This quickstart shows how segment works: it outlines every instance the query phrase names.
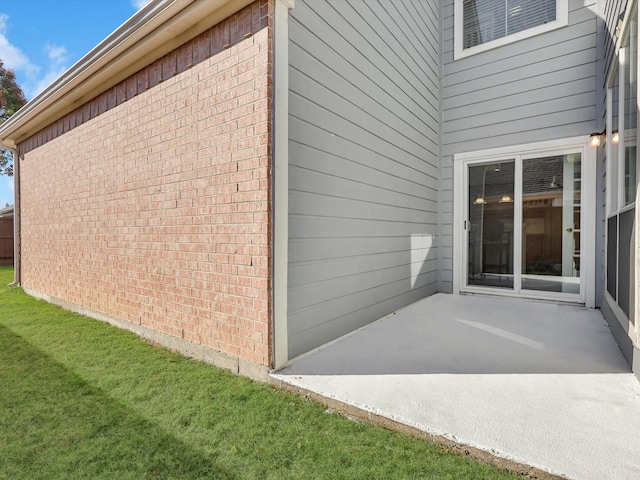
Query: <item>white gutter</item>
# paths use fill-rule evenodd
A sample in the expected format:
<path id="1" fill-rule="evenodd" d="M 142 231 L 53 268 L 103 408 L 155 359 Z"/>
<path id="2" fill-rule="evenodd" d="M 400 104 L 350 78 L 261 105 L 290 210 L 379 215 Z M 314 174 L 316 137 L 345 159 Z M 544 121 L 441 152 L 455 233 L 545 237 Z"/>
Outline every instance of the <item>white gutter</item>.
<path id="1" fill-rule="evenodd" d="M 21 254 L 20 247 L 21 243 L 20 228 L 20 166 L 18 152 L 14 149 L 10 148 L 8 149 L 12 154 L 13 158 L 14 182 L 14 281 L 7 286 L 11 287 L 18 286 L 21 282 Z"/>
<path id="2" fill-rule="evenodd" d="M 253 0 L 152 0 L 38 95 L 0 126 L 0 142 L 7 148 L 16 148 L 18 144 L 52 123 L 130 76 L 251 3 Z"/>

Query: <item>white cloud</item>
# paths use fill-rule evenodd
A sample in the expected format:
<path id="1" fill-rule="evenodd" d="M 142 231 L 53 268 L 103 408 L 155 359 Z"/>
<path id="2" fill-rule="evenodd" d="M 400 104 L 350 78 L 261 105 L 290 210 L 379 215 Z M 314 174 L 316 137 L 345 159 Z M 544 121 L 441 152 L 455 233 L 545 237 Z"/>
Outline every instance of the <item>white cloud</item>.
<path id="1" fill-rule="evenodd" d="M 58 65 L 66 62 L 67 58 L 67 52 L 65 46 L 60 46 L 53 44 L 48 44 L 44 46 L 44 50 L 48 58 L 53 64 Z"/>
<path id="2" fill-rule="evenodd" d="M 11 44 L 6 35 L 7 28 L 7 24 L 9 17 L 5 14 L 0 14 L 0 59 L 3 60 L 5 68 L 9 68 L 15 71 L 22 71 L 29 77 L 34 77 L 38 75 L 40 68 L 31 62 L 27 56 L 17 47 Z"/>
<path id="3" fill-rule="evenodd" d="M 67 52 L 65 47 L 52 44 L 48 44 L 43 48 L 48 60 L 47 72 L 36 82 L 32 88 L 34 95 L 42 91 L 63 73 L 67 70 Z"/>
<path id="4" fill-rule="evenodd" d="M 137 10 L 138 10 L 145 6 L 151 0 L 132 0 L 132 6 Z"/>
<path id="5" fill-rule="evenodd" d="M 5 14 L 0 14 L 0 59 L 2 59 L 6 68 L 10 68 L 17 72 L 22 73 L 24 80 L 21 81 L 21 86 L 27 98 L 30 99 L 39 93 L 63 73 L 68 67 L 68 60 L 66 48 L 63 46 L 52 44 L 48 44 L 42 47 L 47 59 L 47 65 L 43 66 L 35 64 L 17 47 L 11 43 L 7 35 L 8 23 L 9 17 Z"/>

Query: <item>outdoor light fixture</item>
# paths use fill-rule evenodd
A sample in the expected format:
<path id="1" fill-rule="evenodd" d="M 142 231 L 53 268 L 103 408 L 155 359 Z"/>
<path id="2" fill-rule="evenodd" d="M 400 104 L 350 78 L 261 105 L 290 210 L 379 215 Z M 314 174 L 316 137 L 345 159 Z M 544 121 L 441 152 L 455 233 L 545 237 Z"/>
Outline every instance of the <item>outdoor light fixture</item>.
<path id="1" fill-rule="evenodd" d="M 611 139 L 611 143 L 615 145 L 619 144 L 620 136 L 618 130 L 613 130 L 612 133 Z"/>
<path id="2" fill-rule="evenodd" d="M 606 129 L 601 132 L 595 132 L 590 135 L 590 139 L 589 144 L 592 147 L 599 147 L 604 139 L 606 139 Z M 620 136 L 618 130 L 613 130 L 611 134 L 611 140 L 610 138 L 611 143 L 615 145 L 619 144 Z"/>
<path id="3" fill-rule="evenodd" d="M 487 204 L 487 201 L 481 196 L 480 196 L 476 198 L 473 203 L 474 204 L 478 205 L 479 204 L 483 204 L 481 205 Z"/>
<path id="4" fill-rule="evenodd" d="M 513 198 L 507 194 L 506 194 L 502 196 L 502 197 L 499 201 L 499 203 L 513 203 Z"/>
<path id="5" fill-rule="evenodd" d="M 598 133 L 596 132 L 591 134 L 590 137 L 589 145 L 592 147 L 599 147 L 601 144 L 602 138 L 605 134 L 606 131 L 605 131 Z"/>
<path id="6" fill-rule="evenodd" d="M 616 38 L 620 38 L 621 32 L 622 34 L 622 29 L 624 25 L 624 17 L 625 13 L 624 11 L 619 15 L 618 20 L 614 33 L 614 34 Z"/>

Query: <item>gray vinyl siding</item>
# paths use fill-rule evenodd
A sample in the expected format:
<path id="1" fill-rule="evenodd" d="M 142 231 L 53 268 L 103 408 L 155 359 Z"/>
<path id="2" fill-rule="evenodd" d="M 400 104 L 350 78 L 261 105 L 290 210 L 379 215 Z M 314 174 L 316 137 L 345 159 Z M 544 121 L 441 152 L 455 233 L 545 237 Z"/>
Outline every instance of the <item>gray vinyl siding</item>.
<path id="1" fill-rule="evenodd" d="M 453 154 L 590 134 L 595 127 L 597 76 L 597 15 L 595 1 L 569 0 L 569 22 L 568 26 L 454 61 L 454 15 L 453 0 L 444 0 L 442 14 L 443 30 L 442 127 L 442 245 L 452 245 L 452 215 L 445 213 L 453 211 Z M 442 250 L 442 289 L 449 292 L 452 288 L 452 260 L 450 247 Z"/>
<path id="2" fill-rule="evenodd" d="M 600 6 L 600 13 L 601 17 L 604 21 L 604 38 L 602 39 L 603 57 L 603 64 L 604 78 L 607 78 L 615 52 L 616 39 L 615 34 L 619 16 L 624 13 L 628 0 L 608 0 L 603 2 L 599 2 Z"/>
<path id="3" fill-rule="evenodd" d="M 365 325 L 436 291 L 438 278 L 439 97 L 438 2 L 349 0 L 297 0 L 289 20 L 289 228 L 288 313 L 289 358 L 293 357 Z"/>

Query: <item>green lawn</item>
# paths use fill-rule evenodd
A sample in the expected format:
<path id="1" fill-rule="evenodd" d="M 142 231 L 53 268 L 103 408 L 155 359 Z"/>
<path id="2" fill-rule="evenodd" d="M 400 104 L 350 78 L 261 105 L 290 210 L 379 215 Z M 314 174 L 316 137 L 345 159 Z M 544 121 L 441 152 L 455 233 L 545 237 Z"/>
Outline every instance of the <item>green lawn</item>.
<path id="1" fill-rule="evenodd" d="M 420 440 L 364 423 L 355 423 L 336 414 L 326 413 L 323 406 L 148 344 L 132 334 L 28 297 L 21 289 L 5 287 L 12 279 L 12 268 L 0 267 L 0 479 L 141 479 L 145 478 L 286 479 L 328 478 L 389 479 L 393 478 L 474 479 L 517 478 L 512 474 L 451 453 Z"/>

